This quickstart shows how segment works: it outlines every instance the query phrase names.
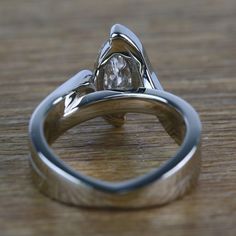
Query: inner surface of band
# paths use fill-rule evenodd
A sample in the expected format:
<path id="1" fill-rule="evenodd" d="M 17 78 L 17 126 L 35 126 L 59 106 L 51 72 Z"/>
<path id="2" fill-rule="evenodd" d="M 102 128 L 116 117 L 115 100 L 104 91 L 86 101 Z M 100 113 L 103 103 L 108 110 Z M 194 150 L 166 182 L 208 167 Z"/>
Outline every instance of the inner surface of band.
<path id="1" fill-rule="evenodd" d="M 88 105 L 80 107 L 71 111 L 69 115 L 66 109 L 65 99 L 64 99 L 54 106 L 49 112 L 45 120 L 44 127 L 44 131 L 47 142 L 51 144 L 61 135 L 69 129 L 81 123 L 93 118 L 106 115 L 120 113 L 142 113 L 155 115 L 159 120 L 169 135 L 180 145 L 184 139 L 185 133 L 186 128 L 185 123 L 183 118 L 177 110 L 161 101 L 153 100 L 144 98 L 131 97 L 127 98 L 121 96 L 114 99 L 101 100 L 97 102 L 92 103 Z"/>

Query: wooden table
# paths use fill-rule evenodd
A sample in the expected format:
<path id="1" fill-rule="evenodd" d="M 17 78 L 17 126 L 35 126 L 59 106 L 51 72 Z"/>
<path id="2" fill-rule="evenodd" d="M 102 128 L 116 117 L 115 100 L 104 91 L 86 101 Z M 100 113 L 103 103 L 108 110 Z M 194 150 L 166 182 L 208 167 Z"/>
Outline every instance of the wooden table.
<path id="1" fill-rule="evenodd" d="M 236 75 L 236 0 L 202 0 L 198 1 L 180 0 L 175 1 L 155 0 L 80 1 L 46 0 L 1 0 L 0 5 L 0 161 L 0 236 L 57 235 L 118 235 L 181 235 L 236 235 Z M 117 22 L 125 24 L 136 32 L 142 40 L 153 64 L 165 89 L 184 98 L 192 104 L 200 114 L 203 125 L 202 148 L 202 171 L 197 188 L 184 198 L 162 207 L 135 211 L 90 210 L 64 205 L 53 201 L 39 193 L 32 183 L 28 159 L 27 134 L 28 121 L 33 110 L 40 101 L 57 86 L 81 69 L 88 68 L 92 69 L 99 48 L 108 35 L 110 26 Z M 136 174 L 142 174 L 162 162 L 176 150 L 176 146 L 164 133 L 161 127 L 153 118 L 142 115 L 137 116 L 131 115 L 127 125 L 122 129 L 115 129 L 108 125 L 101 119 L 89 121 L 65 134 L 55 145 L 55 150 L 71 165 L 87 174 L 106 179 L 115 180 L 131 177 Z"/>

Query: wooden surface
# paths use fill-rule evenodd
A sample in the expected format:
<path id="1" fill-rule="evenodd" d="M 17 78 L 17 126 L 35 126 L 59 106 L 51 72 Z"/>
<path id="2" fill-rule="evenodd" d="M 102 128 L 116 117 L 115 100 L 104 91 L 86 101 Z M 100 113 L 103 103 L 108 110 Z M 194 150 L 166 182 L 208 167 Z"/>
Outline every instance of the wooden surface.
<path id="1" fill-rule="evenodd" d="M 148 235 L 236 235 L 236 13 L 236 0 L 202 0 L 198 1 L 180 0 L 175 1 L 157 0 L 136 1 L 132 0 L 103 1 L 23 0 L 0 0 L 0 7 L 0 227 L 0 236 L 57 235 Z M 69 77 L 84 68 L 92 68 L 98 50 L 103 42 L 107 38 L 110 26 L 117 22 L 122 23 L 133 29 L 142 40 L 153 64 L 165 89 L 184 98 L 192 104 L 200 114 L 203 125 L 202 150 L 202 171 L 197 188 L 182 199 L 160 208 L 136 211 L 86 210 L 57 203 L 40 194 L 32 184 L 28 162 L 27 129 L 29 118 L 34 108 L 45 96 Z M 164 160 L 176 150 L 176 146 L 164 133 L 160 126 L 150 117 L 132 115 L 127 125 L 122 129 L 115 129 L 108 125 L 101 119 L 92 120 L 64 135 L 55 145 L 55 150 L 71 165 L 85 173 L 105 179 L 116 180 L 144 173 Z"/>

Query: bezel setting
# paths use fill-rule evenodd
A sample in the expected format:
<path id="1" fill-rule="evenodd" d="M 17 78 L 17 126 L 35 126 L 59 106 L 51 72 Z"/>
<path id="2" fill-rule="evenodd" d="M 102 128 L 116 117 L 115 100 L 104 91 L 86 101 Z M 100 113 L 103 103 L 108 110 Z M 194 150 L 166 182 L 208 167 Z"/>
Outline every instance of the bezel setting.
<path id="1" fill-rule="evenodd" d="M 100 50 L 97 60 L 95 64 L 94 76 L 94 80 L 95 86 L 97 90 L 104 90 L 104 72 L 105 74 L 104 67 L 113 56 L 118 54 L 123 57 L 129 59 L 130 69 L 132 68 L 131 75 L 132 73 L 132 87 L 129 87 L 121 89 L 117 88 L 112 88 L 108 90 L 128 91 L 133 90 L 135 91 L 141 87 L 158 89 L 162 90 L 162 87 L 160 83 L 157 78 L 157 75 L 154 73 L 148 58 L 145 52 L 144 48 L 142 44 L 136 35 L 130 30 L 126 27 L 120 24 L 116 24 L 111 28 L 109 40 L 105 42 Z"/>

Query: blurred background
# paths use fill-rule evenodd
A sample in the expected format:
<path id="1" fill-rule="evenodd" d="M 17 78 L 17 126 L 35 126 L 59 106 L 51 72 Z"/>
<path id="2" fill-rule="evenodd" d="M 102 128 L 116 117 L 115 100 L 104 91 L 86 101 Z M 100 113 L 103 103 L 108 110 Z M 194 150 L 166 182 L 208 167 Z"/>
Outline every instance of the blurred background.
<path id="1" fill-rule="evenodd" d="M 236 235 L 236 126 L 236 0 L 178 0 L 174 1 L 158 0 L 100 0 L 96 1 L 68 0 L 0 0 L 0 236 L 55 235 L 181 235 Z M 145 47 L 153 67 L 157 72 L 164 89 L 184 98 L 194 106 L 199 113 L 203 124 L 202 149 L 202 171 L 197 188 L 182 199 L 163 207 L 136 211 L 116 211 L 106 210 L 102 211 L 83 209 L 63 205 L 46 198 L 37 191 L 32 184 L 28 162 L 28 139 L 27 132 L 29 118 L 35 107 L 43 98 L 71 76 L 83 69 L 92 69 L 99 49 L 108 36 L 110 28 L 115 23 L 125 24 L 139 36 Z M 82 159 L 86 161 L 88 154 L 98 153 L 107 167 L 103 169 L 101 164 L 94 169 L 87 162 L 83 163 L 82 170 L 92 174 L 102 173 L 112 175 L 114 169 L 109 169 L 111 153 L 118 159 L 125 154 L 135 156 L 140 152 L 139 161 L 146 155 L 150 158 L 155 153 L 169 153 L 176 149 L 162 134 L 160 128 L 153 126 L 153 120 L 141 117 L 138 122 L 132 121 L 126 131 L 135 132 L 136 139 L 108 128 L 102 123 L 93 122 L 81 127 L 83 135 L 79 136 L 79 132 L 73 131 L 56 145 L 60 154 L 66 158 L 70 154 L 69 164 L 77 164 L 78 144 L 82 139 Z M 101 149 L 104 144 L 97 141 L 94 129 L 103 137 L 105 132 L 113 137 L 105 148 Z M 138 173 L 154 166 L 153 157 L 151 161 L 141 164 L 133 159 Z M 120 136 L 127 137 L 129 146 L 121 142 L 123 153 L 115 154 L 120 151 L 115 145 Z M 91 150 L 86 148 L 93 143 Z M 159 135 L 159 141 L 153 138 Z M 153 146 L 147 147 L 151 141 Z"/>
<path id="2" fill-rule="evenodd" d="M 175 91 L 181 91 L 178 81 L 184 78 L 186 83 L 197 83 L 197 92 L 212 84 L 205 84 L 206 77 L 210 75 L 215 80 L 211 82 L 217 83 L 223 76 L 230 77 L 235 55 L 235 23 L 236 5 L 234 0 L 211 0 L 189 1 L 179 0 L 175 1 L 153 0 L 142 1 L 136 0 L 100 1 L 80 1 L 76 0 L 62 1 L 49 0 L 45 1 L 23 0 L 19 1 L 9 0 L 0 0 L 0 36 L 1 81 L 10 78 L 16 82 L 25 86 L 28 79 L 32 80 L 32 72 L 36 83 L 46 83 L 60 82 L 83 68 L 92 68 L 98 50 L 103 42 L 107 39 L 110 27 L 115 23 L 121 23 L 129 27 L 138 34 L 145 46 L 153 66 L 158 72 L 163 86 L 168 89 L 170 82 L 175 84 Z M 13 68 L 18 73 L 15 77 L 11 73 Z M 215 92 L 219 92 L 221 86 L 217 87 Z M 185 73 L 188 69 L 188 79 Z M 214 66 L 215 70 L 208 70 Z M 230 90 L 231 86 L 225 88 Z"/>

